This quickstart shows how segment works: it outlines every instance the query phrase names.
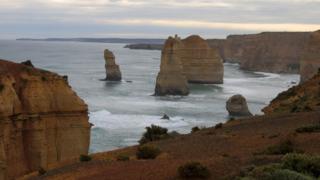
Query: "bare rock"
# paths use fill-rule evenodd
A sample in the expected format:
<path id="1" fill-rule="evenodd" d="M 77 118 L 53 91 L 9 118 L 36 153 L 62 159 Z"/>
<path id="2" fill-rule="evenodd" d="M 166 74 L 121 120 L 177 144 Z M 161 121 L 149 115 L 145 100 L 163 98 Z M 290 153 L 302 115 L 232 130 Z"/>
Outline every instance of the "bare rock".
<path id="1" fill-rule="evenodd" d="M 120 65 L 117 65 L 115 61 L 115 57 L 113 53 L 107 49 L 104 52 L 105 65 L 106 73 L 106 80 L 109 81 L 121 81 L 122 77 L 121 72 L 119 66 Z"/>
<path id="2" fill-rule="evenodd" d="M 230 116 L 252 116 L 252 115 L 249 110 L 248 107 L 246 100 L 243 96 L 238 94 L 239 95 L 235 95 L 230 98 L 229 99 L 226 103 L 226 108 L 229 113 Z"/>
<path id="3" fill-rule="evenodd" d="M 305 49 L 304 54 L 301 60 L 301 66 L 300 71 L 301 79 L 301 83 L 306 82 L 307 80 L 311 78 L 318 73 L 318 69 L 320 68 L 320 30 L 316 31 L 317 32 L 312 33 L 308 42 Z"/>
<path id="4" fill-rule="evenodd" d="M 89 149 L 90 133 L 91 126 L 88 120 L 88 108 L 82 99 L 80 99 L 63 78 L 57 74 L 35 68 L 30 69 L 24 65 L 0 60 L 0 157 L 0 179 L 15 179 L 30 172 L 37 171 L 41 168 L 45 169 L 66 161 L 72 162 L 82 154 L 87 154 Z"/>

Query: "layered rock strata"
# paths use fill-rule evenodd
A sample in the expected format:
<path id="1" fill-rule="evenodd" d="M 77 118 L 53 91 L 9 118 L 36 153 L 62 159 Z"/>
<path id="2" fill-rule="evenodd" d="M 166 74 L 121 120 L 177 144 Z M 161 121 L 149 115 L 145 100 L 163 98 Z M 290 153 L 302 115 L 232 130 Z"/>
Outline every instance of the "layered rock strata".
<path id="1" fill-rule="evenodd" d="M 222 61 L 218 54 L 217 50 L 210 48 L 207 42 L 199 36 L 191 36 L 183 40 L 182 40 L 177 36 L 174 38 L 170 37 L 166 42 L 162 51 L 162 55 L 161 62 L 160 71 L 157 78 L 155 91 L 155 95 L 187 95 L 189 92 L 188 87 L 188 83 L 214 84 L 218 84 L 223 83 L 223 73 L 224 73 Z"/>
<path id="2" fill-rule="evenodd" d="M 301 59 L 301 66 L 300 70 L 301 80 L 302 83 L 313 77 L 319 71 L 320 65 L 320 30 L 311 34 L 310 38 L 306 46 L 303 57 Z"/>
<path id="3" fill-rule="evenodd" d="M 239 94 L 237 95 L 235 95 L 228 99 L 228 101 L 226 103 L 226 108 L 229 113 L 230 116 L 240 116 L 245 117 L 252 116 L 251 112 L 249 110 L 246 99 L 241 95 Z"/>
<path id="4" fill-rule="evenodd" d="M 0 60 L 0 159 L 0 179 L 13 179 L 30 172 L 39 170 L 39 168 L 47 169 L 51 166 L 79 157 L 79 155 L 88 153 L 91 126 L 88 121 L 88 109 L 86 104 L 76 94 L 62 77 L 54 73 L 34 68 L 28 65 L 18 64 L 2 60 Z"/>
<path id="5" fill-rule="evenodd" d="M 106 80 L 109 81 L 121 81 L 122 77 L 121 72 L 119 66 L 120 65 L 117 65 L 115 61 L 115 57 L 113 53 L 107 49 L 104 52 L 105 65 L 106 73 Z"/>
<path id="6" fill-rule="evenodd" d="M 171 95 L 188 95 L 189 93 L 188 82 L 186 77 L 183 72 L 183 68 L 182 64 L 181 55 L 183 47 L 184 46 L 180 39 L 176 37 L 176 38 L 169 37 L 169 38 L 165 43 L 164 47 L 162 51 L 160 71 L 158 74 L 156 82 L 155 93 L 156 96 Z"/>

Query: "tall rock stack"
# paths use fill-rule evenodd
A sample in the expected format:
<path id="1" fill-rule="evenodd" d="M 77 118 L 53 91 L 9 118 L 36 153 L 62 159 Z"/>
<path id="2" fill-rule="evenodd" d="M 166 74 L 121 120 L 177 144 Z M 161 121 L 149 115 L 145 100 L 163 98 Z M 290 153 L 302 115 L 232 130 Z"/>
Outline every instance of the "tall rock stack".
<path id="1" fill-rule="evenodd" d="M 219 84 L 223 83 L 223 76 L 224 72 L 223 63 L 218 51 L 218 50 L 209 47 L 208 43 L 198 35 L 192 35 L 181 41 L 184 46 L 182 54 L 181 52 L 181 56 L 183 67 L 183 71 L 187 78 L 189 83 L 212 84 Z"/>
<path id="2" fill-rule="evenodd" d="M 107 49 L 104 52 L 105 65 L 106 73 L 106 80 L 109 81 L 121 81 L 122 78 L 121 73 L 119 66 L 120 65 L 117 65 L 115 61 L 115 57 L 113 53 Z"/>
<path id="3" fill-rule="evenodd" d="M 189 90 L 188 85 L 186 77 L 183 72 L 183 68 L 181 60 L 181 56 L 183 45 L 179 37 L 174 37 L 176 38 L 169 37 L 164 46 L 162 52 L 160 71 L 158 74 L 156 82 L 155 93 L 156 96 L 171 95 L 189 95 Z"/>
<path id="4" fill-rule="evenodd" d="M 164 47 L 162 51 L 162 55 L 160 71 L 157 78 L 156 86 L 155 91 L 155 95 L 187 95 L 189 92 L 188 87 L 188 83 L 213 84 L 218 84 L 223 83 L 223 72 L 224 74 L 222 58 L 221 59 L 217 50 L 210 48 L 207 42 L 199 36 L 194 35 L 182 40 L 177 36 L 174 38 L 170 37 L 166 42 Z"/>
<path id="5" fill-rule="evenodd" d="M 90 130 L 91 126 L 88 120 L 88 109 L 86 104 L 79 98 L 62 77 L 54 73 L 34 68 L 26 65 L 0 60 L 0 179 L 14 179 L 25 174 L 33 171 L 37 171 L 41 168 L 47 169 L 62 162 L 71 160 L 77 158 L 82 154 L 88 154 L 90 136 Z"/>
<path id="6" fill-rule="evenodd" d="M 302 83 L 313 77 L 314 75 L 318 73 L 320 66 L 320 30 L 316 31 L 317 32 L 312 33 L 308 42 L 305 49 L 304 54 L 301 60 L 301 69 L 300 67 L 301 83 Z"/>

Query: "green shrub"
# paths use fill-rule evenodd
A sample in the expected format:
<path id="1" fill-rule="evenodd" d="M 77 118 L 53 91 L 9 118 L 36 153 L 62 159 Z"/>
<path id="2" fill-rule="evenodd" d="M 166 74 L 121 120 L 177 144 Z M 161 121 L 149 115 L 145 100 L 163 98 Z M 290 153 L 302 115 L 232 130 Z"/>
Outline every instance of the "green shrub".
<path id="1" fill-rule="evenodd" d="M 207 167 L 198 162 L 192 162 L 188 163 L 179 167 L 178 170 L 178 174 L 179 172 L 180 177 L 185 178 L 198 178 L 205 179 L 210 177 L 210 172 Z"/>
<path id="2" fill-rule="evenodd" d="M 124 154 L 119 154 L 121 155 L 118 155 L 116 159 L 118 160 L 116 161 L 129 161 L 130 159 L 130 157 L 129 156 Z"/>
<path id="3" fill-rule="evenodd" d="M 192 128 L 191 133 L 194 133 L 200 130 L 201 129 L 197 126 L 196 126 Z"/>
<path id="4" fill-rule="evenodd" d="M 87 162 L 92 160 L 92 157 L 88 155 L 80 155 L 80 158 L 79 158 L 81 162 Z"/>
<path id="5" fill-rule="evenodd" d="M 309 133 L 320 132 L 320 124 L 316 125 L 314 125 L 302 127 L 297 129 L 296 130 L 297 133 Z"/>
<path id="6" fill-rule="evenodd" d="M 146 127 L 146 131 L 143 135 L 139 142 L 140 144 L 144 144 L 148 142 L 155 141 L 167 138 L 169 137 L 168 133 L 168 129 L 160 127 L 161 126 L 151 125 L 151 127 Z"/>
<path id="7" fill-rule="evenodd" d="M 268 147 L 264 152 L 264 154 L 273 155 L 281 155 L 289 153 L 293 153 L 295 150 L 293 144 L 290 140 L 286 140 L 286 141 L 280 143 L 276 145 Z"/>
<path id="8" fill-rule="evenodd" d="M 137 151 L 136 155 L 138 159 L 154 159 L 161 153 L 160 149 L 154 146 L 150 145 L 141 145 L 143 146 L 139 146 Z"/>
<path id="9" fill-rule="evenodd" d="M 215 129 L 219 129 L 223 127 L 223 123 L 219 123 L 215 125 Z"/>
<path id="10" fill-rule="evenodd" d="M 287 154 L 283 159 L 283 167 L 284 169 L 288 169 L 301 173 L 313 176 L 319 178 L 320 176 L 320 156 L 313 156 L 302 154 Z"/>

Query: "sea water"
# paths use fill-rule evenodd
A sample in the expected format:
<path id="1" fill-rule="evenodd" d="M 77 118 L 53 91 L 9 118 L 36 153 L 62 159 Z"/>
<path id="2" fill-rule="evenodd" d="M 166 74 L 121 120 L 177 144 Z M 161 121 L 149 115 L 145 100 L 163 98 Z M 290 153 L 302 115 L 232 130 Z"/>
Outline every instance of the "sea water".
<path id="1" fill-rule="evenodd" d="M 137 144 L 146 126 L 153 124 L 183 133 L 188 133 L 193 126 L 213 126 L 220 122 L 224 122 L 229 118 L 225 106 L 227 99 L 235 94 L 241 94 L 247 99 L 250 110 L 254 114 L 262 114 L 261 109 L 267 105 L 278 93 L 287 89 L 299 80 L 299 75 L 277 74 L 243 71 L 235 64 L 224 64 L 225 75 L 223 85 L 190 85 L 190 95 L 186 97 L 175 96 L 153 97 L 156 77 L 159 70 L 161 51 L 133 50 L 123 48 L 124 44 L 91 43 L 73 42 L 45 42 L 0 40 L 0 58 L 19 62 L 30 59 L 36 67 L 50 70 L 69 77 L 69 83 L 80 97 L 88 104 L 90 121 L 94 126 L 92 127 L 90 152 L 97 152 L 111 150 L 131 145 Z M 106 48 L 114 52 L 117 62 L 120 66 L 123 78 L 123 82 L 109 82 L 101 81 L 105 76 L 103 52 Z M 171 117 L 168 121 L 160 118 L 166 113 Z"/>

